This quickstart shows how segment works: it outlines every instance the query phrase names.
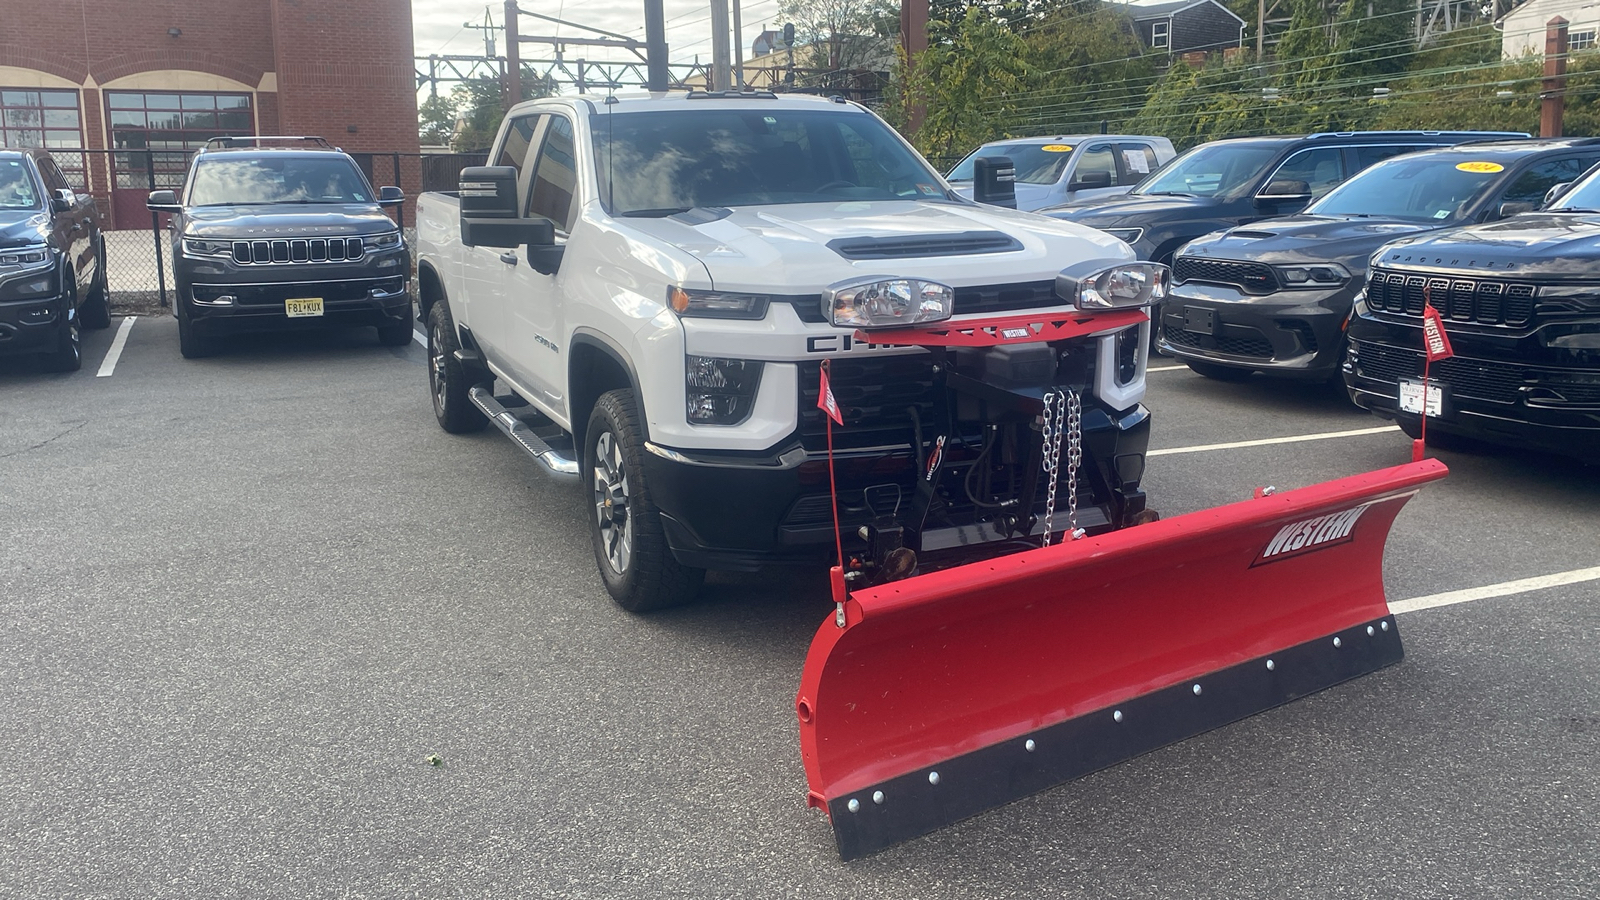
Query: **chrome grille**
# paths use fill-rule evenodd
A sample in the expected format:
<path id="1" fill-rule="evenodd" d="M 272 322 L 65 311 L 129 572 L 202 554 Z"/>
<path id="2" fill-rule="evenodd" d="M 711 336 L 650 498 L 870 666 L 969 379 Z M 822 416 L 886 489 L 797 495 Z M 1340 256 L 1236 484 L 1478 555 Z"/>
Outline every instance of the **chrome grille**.
<path id="1" fill-rule="evenodd" d="M 324 238 L 235 241 L 232 246 L 233 261 L 240 265 L 254 265 L 347 262 L 360 260 L 364 254 L 362 238 Z"/>
<path id="2" fill-rule="evenodd" d="M 1369 306 L 1375 310 L 1407 316 L 1421 316 L 1426 296 L 1443 317 L 1451 321 L 1484 325 L 1519 327 L 1528 324 L 1533 315 L 1536 291 L 1533 285 L 1486 279 L 1455 279 L 1412 275 L 1375 268 L 1369 278 L 1367 296 Z"/>

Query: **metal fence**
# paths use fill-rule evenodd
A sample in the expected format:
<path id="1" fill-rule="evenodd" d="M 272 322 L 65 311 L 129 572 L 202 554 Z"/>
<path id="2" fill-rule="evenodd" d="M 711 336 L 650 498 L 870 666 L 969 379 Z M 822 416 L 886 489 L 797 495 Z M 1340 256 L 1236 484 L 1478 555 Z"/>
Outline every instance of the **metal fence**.
<path id="1" fill-rule="evenodd" d="M 105 241 L 107 274 L 112 303 L 120 307 L 147 307 L 160 302 L 163 284 L 169 292 L 173 284 L 166 216 L 153 216 L 145 204 L 152 189 L 182 191 L 194 150 L 145 149 L 52 151 L 75 188 L 95 196 Z M 455 190 L 461 168 L 483 164 L 487 154 L 354 153 L 350 154 L 374 186 L 393 185 L 401 187 L 409 197 L 397 215 L 409 238 L 414 238 L 414 195 L 425 190 Z"/>

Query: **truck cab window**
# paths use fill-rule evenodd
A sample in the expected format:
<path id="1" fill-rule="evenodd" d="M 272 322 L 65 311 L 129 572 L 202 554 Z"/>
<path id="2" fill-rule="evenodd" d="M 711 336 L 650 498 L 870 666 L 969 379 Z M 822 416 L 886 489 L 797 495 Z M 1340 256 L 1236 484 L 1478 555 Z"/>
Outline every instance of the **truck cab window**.
<path id="1" fill-rule="evenodd" d="M 495 162 L 498 166 L 509 166 L 517 170 L 520 178 L 527 155 L 538 126 L 539 115 L 529 115 L 515 118 L 505 130 L 505 136 Z"/>
<path id="2" fill-rule="evenodd" d="M 549 218 L 563 231 L 571 231 L 576 207 L 572 200 L 577 190 L 577 175 L 574 156 L 573 127 L 569 120 L 560 116 L 551 116 L 529 193 L 528 215 Z"/>
<path id="3" fill-rule="evenodd" d="M 34 208 L 39 204 L 33 181 L 21 159 L 0 161 L 0 208 Z"/>

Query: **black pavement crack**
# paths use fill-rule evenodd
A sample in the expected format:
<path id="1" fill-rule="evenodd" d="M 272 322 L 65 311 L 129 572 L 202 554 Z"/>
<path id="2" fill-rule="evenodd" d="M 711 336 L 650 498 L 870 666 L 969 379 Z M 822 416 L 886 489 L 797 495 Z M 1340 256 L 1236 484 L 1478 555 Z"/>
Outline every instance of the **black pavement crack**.
<path id="1" fill-rule="evenodd" d="M 37 444 L 6 453 L 0 454 L 0 459 L 8 458 L 41 449 L 49 444 L 78 430 L 87 424 L 87 419 L 76 423 L 62 432 L 44 440 Z"/>

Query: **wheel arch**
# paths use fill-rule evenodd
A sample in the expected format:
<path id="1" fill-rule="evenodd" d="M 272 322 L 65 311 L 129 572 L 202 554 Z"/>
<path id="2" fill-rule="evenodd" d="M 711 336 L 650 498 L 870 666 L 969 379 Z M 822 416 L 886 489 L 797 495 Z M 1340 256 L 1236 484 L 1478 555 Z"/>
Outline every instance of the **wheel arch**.
<path id="1" fill-rule="evenodd" d="M 420 316 L 423 321 L 427 321 L 433 306 L 440 301 L 448 302 L 442 279 L 430 261 L 419 261 L 417 278 L 418 288 L 418 299 Z"/>
<path id="2" fill-rule="evenodd" d="M 568 411 L 575 447 L 583 447 L 589 418 L 598 398 L 608 391 L 625 388 L 632 390 L 639 408 L 639 423 L 646 441 L 649 437 L 648 418 L 644 413 L 638 375 L 627 354 L 606 336 L 590 331 L 580 331 L 573 335 L 569 344 L 568 365 Z"/>

